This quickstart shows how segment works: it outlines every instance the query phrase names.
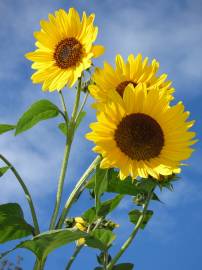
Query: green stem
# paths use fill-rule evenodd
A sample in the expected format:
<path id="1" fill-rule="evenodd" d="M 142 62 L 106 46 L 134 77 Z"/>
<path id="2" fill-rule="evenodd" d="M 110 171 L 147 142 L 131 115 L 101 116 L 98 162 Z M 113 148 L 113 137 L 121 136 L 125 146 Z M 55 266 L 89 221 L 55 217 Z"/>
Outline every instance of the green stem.
<path id="1" fill-rule="evenodd" d="M 63 94 L 62 95 L 62 91 L 59 92 L 59 93 L 61 101 L 62 106 L 63 108 L 64 114 L 64 118 L 67 125 L 68 125 L 69 118 L 68 115 L 66 106 Z M 62 113 L 63 115 L 63 112 Z"/>
<path id="2" fill-rule="evenodd" d="M 153 192 L 152 190 L 149 194 L 147 199 L 143 207 L 143 209 L 142 213 L 139 218 L 137 223 L 128 239 L 125 242 L 122 246 L 118 253 L 115 256 L 108 265 L 107 268 L 107 270 L 112 270 L 113 268 L 113 267 L 120 258 L 130 245 L 134 239 L 138 232 L 141 226 L 145 216 L 149 203 L 152 197 Z"/>
<path id="3" fill-rule="evenodd" d="M 53 214 L 51 219 L 50 228 L 49 228 L 50 230 L 54 229 L 54 228 L 58 214 L 60 206 L 62 195 L 64 183 L 66 173 L 68 162 L 70 152 L 71 148 L 71 141 L 69 141 L 66 137 L 66 143 L 64 152 L 64 156 L 62 164 L 60 176 L 59 178 L 57 192 L 56 197 L 56 201 Z"/>
<path id="4" fill-rule="evenodd" d="M 81 87 L 82 77 L 79 78 L 79 79 L 76 96 L 72 115 L 72 116 L 68 125 L 68 116 L 65 101 L 63 96 L 61 92 L 60 93 L 61 101 L 65 116 L 68 133 L 66 139 L 66 143 L 65 147 L 63 160 L 59 179 L 58 184 L 56 199 L 55 205 L 49 229 L 51 230 L 55 228 L 56 222 L 58 215 L 60 207 L 62 195 L 67 168 L 70 152 L 73 139 L 74 138 L 75 120 L 80 100 Z"/>
<path id="5" fill-rule="evenodd" d="M 91 164 L 77 183 L 75 187 L 67 200 L 64 208 L 60 217 L 59 221 L 57 225 L 57 229 L 59 229 L 61 228 L 70 209 L 72 205 L 75 201 L 80 192 L 80 190 L 86 182 L 89 176 L 95 168 L 99 163 L 101 159 L 100 155 L 99 157 L 98 155 L 93 162 Z"/>
<path id="6" fill-rule="evenodd" d="M 33 221 L 34 227 L 34 231 L 35 235 L 36 235 L 40 234 L 40 230 L 39 227 L 35 210 L 31 195 L 23 180 L 15 168 L 4 156 L 0 154 L 0 159 L 7 165 L 8 165 L 11 170 L 17 179 L 23 190 L 25 194 L 25 196 L 28 202 L 30 209 Z"/>
<path id="7" fill-rule="evenodd" d="M 78 81 L 78 84 L 76 98 L 76 102 L 75 102 L 73 110 L 71 119 L 74 124 L 76 118 L 79 105 L 81 92 L 82 78 L 82 76 L 81 76 Z"/>
<path id="8" fill-rule="evenodd" d="M 45 265 L 46 259 L 45 257 L 45 259 L 40 261 L 37 259 L 34 266 L 33 270 L 43 270 Z"/>
<path id="9" fill-rule="evenodd" d="M 104 266 L 103 264 L 104 270 L 107 270 L 108 260 L 108 252 L 106 251 L 104 251 Z"/>
<path id="10" fill-rule="evenodd" d="M 87 101 L 89 94 L 89 92 L 87 92 L 83 100 L 83 102 L 76 117 L 75 121 L 76 123 L 77 119 L 82 111 Z"/>
<path id="11" fill-rule="evenodd" d="M 70 259 L 65 269 L 65 270 L 69 270 L 71 267 L 74 261 L 81 250 L 83 246 L 82 244 L 81 246 L 77 246 L 75 249 L 75 250 Z"/>

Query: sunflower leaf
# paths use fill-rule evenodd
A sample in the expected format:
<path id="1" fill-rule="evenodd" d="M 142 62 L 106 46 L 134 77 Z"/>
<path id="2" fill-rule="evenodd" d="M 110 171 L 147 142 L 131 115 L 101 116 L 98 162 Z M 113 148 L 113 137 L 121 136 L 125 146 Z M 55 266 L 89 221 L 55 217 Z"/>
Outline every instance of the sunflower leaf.
<path id="1" fill-rule="evenodd" d="M 27 223 L 24 219 L 24 218 L 23 212 L 20 206 L 16 203 L 6 203 L 8 204 L 4 204 L 0 205 L 0 243 L 2 243 L 16 239 L 22 238 L 27 236 L 32 235 L 34 230 L 32 226 Z"/>
<path id="2" fill-rule="evenodd" d="M 114 270 L 132 270 L 134 268 L 134 264 L 128 263 L 123 263 L 116 265 L 111 269 Z"/>
<path id="3" fill-rule="evenodd" d="M 101 169 L 97 166 L 95 174 L 95 185 L 94 189 L 95 195 L 95 205 L 97 215 L 100 208 L 101 201 L 100 198 L 102 194 L 106 191 L 107 187 L 107 174 L 108 170 L 103 170 Z"/>
<path id="4" fill-rule="evenodd" d="M 15 129 L 15 125 L 4 124 L 0 124 L 0 135 L 11 130 Z"/>
<path id="5" fill-rule="evenodd" d="M 3 166 L 5 167 L 1 167 L 0 170 L 0 177 L 2 177 L 7 171 L 10 167 L 8 166 Z"/>
<path id="6" fill-rule="evenodd" d="M 81 123 L 83 119 L 86 115 L 86 112 L 85 111 L 81 111 L 78 116 L 76 120 L 75 126 L 75 130 L 78 128 Z"/>
<path id="7" fill-rule="evenodd" d="M 100 208 L 98 212 L 98 216 L 104 216 L 104 217 L 114 210 L 119 204 L 123 198 L 124 195 L 118 195 L 113 198 L 114 199 L 108 200 L 106 201 L 101 203 Z"/>
<path id="8" fill-rule="evenodd" d="M 93 238 L 99 240 L 102 245 L 100 246 L 100 250 L 107 250 L 107 249 L 115 239 L 116 237 L 114 233 L 112 231 L 104 229 L 97 229 L 93 231 L 90 234 Z M 96 249 L 96 246 L 93 246 L 93 245 L 90 238 L 88 239 L 87 237 L 86 242 L 86 244 L 89 245 L 89 242 L 91 247 L 95 247 Z"/>
<path id="9" fill-rule="evenodd" d="M 64 123 L 60 123 L 58 126 L 58 127 L 62 133 L 66 136 L 67 136 L 67 125 Z"/>
<path id="10" fill-rule="evenodd" d="M 15 135 L 17 135 L 31 128 L 39 122 L 45 120 L 58 116 L 59 112 L 59 110 L 57 106 L 48 100 L 47 100 L 43 99 L 45 100 L 40 100 L 31 105 L 31 106 L 21 117 L 18 122 L 17 122 Z"/>
<path id="11" fill-rule="evenodd" d="M 71 242 L 73 242 L 81 238 L 85 238 L 85 242 L 88 246 L 102 250 L 106 249 L 108 244 L 112 242 L 115 237 L 113 233 L 109 231 L 105 230 L 96 230 L 92 233 L 88 234 L 84 232 L 72 230 L 73 229 L 61 229 L 57 230 L 54 230 L 42 233 L 34 237 L 30 240 L 27 240 L 22 242 L 12 249 L 0 254 L 0 259 L 8 254 L 18 248 L 24 248 L 29 250 L 35 254 L 39 260 L 41 260 L 46 257 L 50 253 L 56 249 Z"/>
<path id="12" fill-rule="evenodd" d="M 137 223 L 139 219 L 142 214 L 143 213 L 139 210 L 135 210 L 137 209 L 130 211 L 128 214 L 131 222 L 135 224 L 137 224 Z M 149 210 L 148 209 L 146 213 L 145 213 L 143 221 L 140 227 L 141 227 L 143 230 L 152 216 L 153 215 L 153 211 Z"/>

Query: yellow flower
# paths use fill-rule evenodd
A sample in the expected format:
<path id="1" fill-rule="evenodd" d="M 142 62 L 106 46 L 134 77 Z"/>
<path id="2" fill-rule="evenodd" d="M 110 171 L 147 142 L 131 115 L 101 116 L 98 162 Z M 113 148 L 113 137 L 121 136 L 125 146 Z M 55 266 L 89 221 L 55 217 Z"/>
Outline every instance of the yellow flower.
<path id="1" fill-rule="evenodd" d="M 96 100 L 98 104 L 95 105 L 98 109 L 100 104 L 101 106 L 109 100 L 111 93 L 111 91 L 116 90 L 122 98 L 126 86 L 131 82 L 135 88 L 139 83 L 146 83 L 148 90 L 151 88 L 156 87 L 160 90 L 165 89 L 167 93 L 168 99 L 172 99 L 172 93 L 174 92 L 174 88 L 171 87 L 171 81 L 165 81 L 168 75 L 164 74 L 157 76 L 157 73 L 159 68 L 159 64 L 154 58 L 149 66 L 148 62 L 148 58 L 142 59 L 142 55 L 138 54 L 136 58 L 132 54 L 128 56 L 128 61 L 125 63 L 121 55 L 116 55 L 116 67 L 114 68 L 107 62 L 104 63 L 104 69 L 97 68 L 93 76 L 94 84 L 89 86 L 89 90 L 91 94 Z"/>
<path id="2" fill-rule="evenodd" d="M 182 102 L 174 106 L 169 106 L 169 102 L 161 91 L 147 91 L 145 84 L 139 84 L 135 89 L 133 84 L 129 84 L 126 88 L 123 95 L 123 99 L 117 98 L 118 94 L 114 91 L 114 96 L 112 101 L 105 104 L 104 109 L 97 116 L 97 122 L 90 125 L 92 132 L 86 135 L 87 139 L 92 140 L 96 145 L 93 150 L 103 156 L 101 164 L 101 168 L 108 168 L 112 167 L 120 169 L 120 178 L 123 179 L 129 175 L 134 179 L 138 176 L 147 178 L 149 175 L 159 180 L 161 175 L 170 175 L 180 171 L 181 161 L 189 158 L 193 150 L 189 147 L 197 141 L 192 140 L 195 135 L 195 133 L 188 130 L 193 125 L 194 121 L 186 122 L 190 112 L 185 112 Z"/>
<path id="3" fill-rule="evenodd" d="M 75 223 L 76 228 L 80 230 L 80 231 L 87 232 L 87 222 L 81 217 L 75 217 L 75 221 L 76 225 Z M 85 238 L 81 238 L 76 241 L 77 246 L 80 246 L 85 244 Z"/>
<path id="4" fill-rule="evenodd" d="M 42 89 L 45 91 L 50 90 L 48 91 L 60 90 L 67 85 L 71 88 L 81 75 L 82 71 L 89 68 L 91 66 L 92 62 L 91 58 L 100 56 L 105 51 L 102 45 L 93 45 L 98 33 L 98 28 L 93 25 L 95 16 L 93 13 L 88 18 L 84 11 L 81 21 L 79 14 L 74 8 L 70 8 L 68 12 L 61 9 L 55 12 L 55 17 L 53 14 L 49 14 L 49 21 L 41 20 L 41 29 L 39 32 L 35 32 L 34 35 L 37 40 L 36 45 L 38 48 L 33 52 L 28 53 L 25 55 L 29 60 L 34 61 L 32 68 L 38 70 L 31 76 L 33 83 L 43 83 Z"/>

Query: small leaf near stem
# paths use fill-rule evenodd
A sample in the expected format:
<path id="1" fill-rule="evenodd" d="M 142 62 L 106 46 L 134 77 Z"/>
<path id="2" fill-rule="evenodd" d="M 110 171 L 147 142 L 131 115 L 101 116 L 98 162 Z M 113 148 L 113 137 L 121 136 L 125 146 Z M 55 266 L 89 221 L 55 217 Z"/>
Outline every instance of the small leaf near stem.
<path id="1" fill-rule="evenodd" d="M 30 209 L 34 226 L 34 231 L 35 235 L 38 235 L 40 232 L 37 218 L 34 206 L 31 195 L 29 192 L 29 191 L 21 177 L 15 168 L 4 156 L 0 154 L 0 158 L 11 170 L 15 176 L 22 188 L 25 194 L 25 196 L 28 202 Z"/>
<path id="2" fill-rule="evenodd" d="M 112 270 L 113 268 L 113 267 L 123 254 L 132 242 L 137 234 L 144 220 L 145 214 L 147 211 L 148 206 L 153 194 L 153 189 L 148 195 L 147 200 L 146 200 L 144 205 L 143 206 L 142 214 L 141 214 L 135 227 L 134 228 L 134 229 L 129 237 L 122 246 L 121 248 L 115 256 L 108 265 L 107 268 L 107 270 Z"/>

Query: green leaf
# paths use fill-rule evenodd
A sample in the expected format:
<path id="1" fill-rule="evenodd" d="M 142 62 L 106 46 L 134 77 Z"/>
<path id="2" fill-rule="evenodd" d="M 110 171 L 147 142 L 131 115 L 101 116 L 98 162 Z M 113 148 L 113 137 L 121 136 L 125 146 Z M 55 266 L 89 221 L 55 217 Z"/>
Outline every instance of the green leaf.
<path id="1" fill-rule="evenodd" d="M 61 132 L 66 136 L 67 136 L 67 127 L 66 123 L 60 123 L 58 126 Z"/>
<path id="2" fill-rule="evenodd" d="M 31 106 L 26 112 L 22 115 L 17 124 L 16 129 L 15 135 L 17 135 L 31 128 L 39 122 L 47 119 L 55 117 L 59 114 L 59 110 L 57 106 L 48 100 L 43 99 L 45 100 L 40 100 L 33 104 Z"/>
<path id="3" fill-rule="evenodd" d="M 157 186 L 157 182 L 154 180 L 150 178 L 146 178 L 148 179 L 142 179 L 136 183 L 136 186 L 142 191 L 149 193 Z"/>
<path id="4" fill-rule="evenodd" d="M 88 234 L 84 232 L 72 230 L 73 229 L 59 229 L 61 230 L 56 230 L 45 232 L 41 234 L 36 236 L 32 239 L 30 240 L 24 241 L 19 244 L 14 248 L 1 254 L 0 259 L 8 254 L 14 250 L 18 248 L 23 248 L 27 249 L 31 251 L 36 255 L 39 260 L 41 260 L 44 258 L 50 253 L 56 249 L 71 242 L 75 241 L 81 238 L 85 238 L 86 242 L 87 245 L 91 247 L 100 249 L 101 250 L 105 250 L 106 248 L 106 241 L 110 242 L 112 238 L 112 235 L 107 232 L 99 233 L 95 231 L 94 234 Z"/>
<path id="5" fill-rule="evenodd" d="M 6 203 L 8 204 L 4 204 L 0 205 L 0 243 L 3 243 L 12 240 L 22 238 L 28 236 L 32 234 L 34 230 L 32 226 L 27 223 L 24 219 L 23 211 L 22 210 L 20 206 L 16 203 Z"/>
<path id="6" fill-rule="evenodd" d="M 98 216 L 102 216 L 104 217 L 114 210 L 119 204 L 121 201 L 124 195 L 117 195 L 116 197 L 110 200 L 108 200 L 104 202 L 101 203 L 100 208 L 98 212 Z"/>
<path id="7" fill-rule="evenodd" d="M 100 206 L 101 202 L 100 200 L 100 196 L 106 191 L 108 183 L 107 182 L 107 174 L 108 170 L 104 170 L 100 169 L 97 165 L 95 175 L 95 186 L 94 190 L 95 194 L 95 203 L 96 213 L 98 213 Z"/>
<path id="8" fill-rule="evenodd" d="M 108 200 L 104 202 L 100 203 L 100 207 L 98 212 L 98 216 L 105 216 L 114 210 L 119 204 L 123 197 L 123 195 L 117 195 L 116 197 L 110 200 Z M 82 216 L 86 222 L 87 221 L 90 225 L 91 224 L 96 221 L 97 217 L 96 212 L 96 210 L 94 206 L 83 213 Z"/>
<path id="9" fill-rule="evenodd" d="M 91 224 L 97 219 L 96 214 L 96 212 L 95 207 L 93 207 L 89 209 L 82 214 L 82 216 L 84 219 L 85 220 L 90 224 Z"/>
<path id="10" fill-rule="evenodd" d="M 1 124 L 0 125 L 0 134 L 2 134 L 11 130 L 15 129 L 15 125 Z"/>
<path id="11" fill-rule="evenodd" d="M 130 221 L 135 224 L 137 224 L 138 221 L 142 213 L 141 211 L 137 210 L 133 210 L 128 213 L 129 215 Z M 149 210 L 148 209 L 146 213 L 145 213 L 143 221 L 141 225 L 141 227 L 143 230 L 152 216 L 153 215 L 153 211 Z"/>
<path id="12" fill-rule="evenodd" d="M 96 230 L 91 232 L 90 235 L 94 237 L 93 238 L 98 240 L 102 243 L 102 247 L 101 244 L 99 248 L 102 250 L 107 250 L 108 248 L 115 239 L 116 237 L 114 233 L 112 231 L 104 229 L 96 229 Z M 86 239 L 86 244 L 89 245 L 89 239 Z M 93 247 L 92 244 L 89 246 Z"/>
<path id="13" fill-rule="evenodd" d="M 86 115 L 86 112 L 85 111 L 81 111 L 78 116 L 76 120 L 75 126 L 75 130 L 78 128 L 81 123 L 83 119 Z"/>
<path id="14" fill-rule="evenodd" d="M 1 167 L 0 170 L 0 177 L 2 177 L 7 171 L 10 167 L 8 166 L 3 166 L 5 167 Z"/>
<path id="15" fill-rule="evenodd" d="M 134 264 L 128 263 L 123 263 L 116 265 L 111 269 L 114 270 L 132 270 L 134 268 Z"/>
<path id="16" fill-rule="evenodd" d="M 105 185 L 106 192 L 115 193 L 126 195 L 130 195 L 134 196 L 138 194 L 140 191 L 140 190 L 136 185 L 134 181 L 132 181 L 131 177 L 128 177 L 123 181 L 122 182 L 118 176 L 118 172 L 113 170 L 114 169 L 110 169 L 109 171 L 108 169 L 107 180 L 107 188 Z M 93 175 L 93 176 L 86 186 L 86 188 L 91 189 L 93 189 L 95 186 L 95 175 Z"/>

